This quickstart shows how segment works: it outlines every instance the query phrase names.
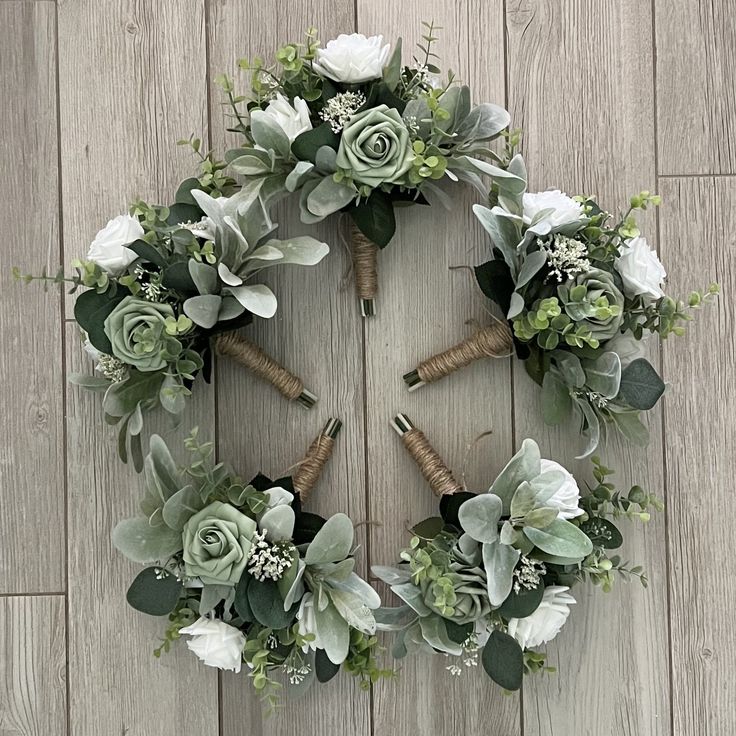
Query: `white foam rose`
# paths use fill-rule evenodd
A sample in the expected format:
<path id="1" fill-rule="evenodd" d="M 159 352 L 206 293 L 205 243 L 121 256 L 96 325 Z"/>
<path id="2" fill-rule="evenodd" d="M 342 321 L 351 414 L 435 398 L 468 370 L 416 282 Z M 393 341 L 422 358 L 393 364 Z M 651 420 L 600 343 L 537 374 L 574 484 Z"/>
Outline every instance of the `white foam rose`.
<path id="1" fill-rule="evenodd" d="M 564 481 L 551 498 L 546 501 L 544 505 L 550 507 L 554 507 L 558 509 L 558 518 L 565 519 L 571 519 L 584 514 L 583 510 L 579 508 L 580 491 L 576 481 L 570 472 L 560 464 L 551 460 L 541 459 L 541 473 L 556 471 L 560 473 L 564 476 Z"/>
<path id="2" fill-rule="evenodd" d="M 95 262 L 111 275 L 116 276 L 123 272 L 138 256 L 126 246 L 143 237 L 144 233 L 143 229 L 137 218 L 127 214 L 123 214 L 109 221 L 106 226 L 97 233 L 88 251 L 87 260 Z"/>
<path id="3" fill-rule="evenodd" d="M 648 300 L 652 301 L 662 298 L 664 294 L 661 285 L 666 276 L 665 270 L 658 258 L 657 253 L 649 245 L 644 237 L 638 236 L 625 242 L 619 249 L 620 254 L 615 263 L 615 267 L 623 279 L 625 293 L 631 297 L 641 296 Z"/>
<path id="4" fill-rule="evenodd" d="M 288 99 L 278 92 L 275 98 L 271 100 L 263 112 L 270 117 L 280 126 L 291 142 L 301 134 L 312 129 L 309 109 L 304 99 L 295 96 L 293 105 L 289 103 Z"/>
<path id="5" fill-rule="evenodd" d="M 349 83 L 361 83 L 382 77 L 384 67 L 388 61 L 390 50 L 390 44 L 383 45 L 382 35 L 368 37 L 357 33 L 340 35 L 335 39 L 328 42 L 324 48 L 317 50 L 312 66 L 317 73 L 338 82 Z"/>
<path id="6" fill-rule="evenodd" d="M 193 624 L 180 630 L 180 633 L 192 636 L 187 642 L 188 648 L 206 665 L 239 673 L 242 665 L 242 654 L 246 640 L 244 634 L 236 628 L 218 620 L 200 618 Z"/>
<path id="7" fill-rule="evenodd" d="M 566 622 L 570 612 L 569 606 L 576 603 L 575 599 L 568 593 L 569 587 L 565 586 L 550 586 L 545 589 L 542 601 L 537 609 L 528 617 L 511 619 L 508 623 L 508 634 L 517 640 L 522 649 L 534 648 L 554 639 L 560 631 Z"/>
<path id="8" fill-rule="evenodd" d="M 545 210 L 552 210 L 541 218 L 534 226 L 534 231 L 540 234 L 545 234 L 556 228 L 581 221 L 584 217 L 582 205 L 559 190 L 550 190 L 536 193 L 524 193 L 522 198 L 523 214 L 523 220 L 525 224 L 530 225 L 538 214 Z"/>

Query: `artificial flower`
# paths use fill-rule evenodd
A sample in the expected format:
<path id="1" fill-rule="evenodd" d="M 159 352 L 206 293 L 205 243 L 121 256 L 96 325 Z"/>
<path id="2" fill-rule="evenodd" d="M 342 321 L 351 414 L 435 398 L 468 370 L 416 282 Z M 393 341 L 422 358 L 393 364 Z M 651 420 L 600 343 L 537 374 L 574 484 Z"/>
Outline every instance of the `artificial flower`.
<path id="1" fill-rule="evenodd" d="M 572 321 L 581 325 L 590 330 L 592 337 L 600 342 L 611 338 L 618 333 L 623 319 L 624 297 L 616 286 L 613 276 L 606 270 L 592 268 L 578 275 L 574 279 L 557 287 L 557 292 L 565 313 Z"/>
<path id="2" fill-rule="evenodd" d="M 108 273 L 114 276 L 121 274 L 132 262 L 138 258 L 137 254 L 126 246 L 143 237 L 144 233 L 142 226 L 137 218 L 127 214 L 122 214 L 109 221 L 106 226 L 97 233 L 88 251 L 87 260 L 95 262 Z"/>
<path id="3" fill-rule="evenodd" d="M 317 50 L 312 66 L 314 71 L 337 82 L 353 84 L 380 78 L 389 57 L 390 45 L 384 44 L 382 35 L 368 37 L 358 33 L 342 34 L 327 43 L 325 47 Z"/>
<path id="4" fill-rule="evenodd" d="M 188 647 L 205 665 L 239 673 L 242 665 L 242 653 L 247 639 L 240 630 L 221 621 L 215 619 L 199 618 L 194 624 L 180 629 L 180 634 L 186 634 L 193 637 L 186 642 Z"/>
<path id="5" fill-rule="evenodd" d="M 531 615 L 524 618 L 511 618 L 508 623 L 508 634 L 516 639 L 522 649 L 529 649 L 537 647 L 555 638 L 567 620 L 570 612 L 569 606 L 576 603 L 574 597 L 568 593 L 570 587 L 564 586 L 550 586 L 545 588 L 542 600 L 538 607 Z"/>
<path id="6" fill-rule="evenodd" d="M 280 126 L 291 142 L 302 133 L 312 129 L 312 124 L 310 118 L 310 112 L 306 102 L 298 96 L 294 98 L 293 106 L 281 93 L 276 93 L 275 99 L 271 100 L 263 112 L 270 117 Z"/>
<path id="7" fill-rule="evenodd" d="M 547 210 L 552 212 L 547 212 L 535 223 L 534 228 L 536 232 L 547 232 L 580 221 L 583 217 L 583 210 L 582 205 L 559 190 L 549 190 L 535 193 L 524 193 L 522 198 L 523 214 L 523 220 L 526 225 L 530 225 L 538 214 Z"/>
<path id="8" fill-rule="evenodd" d="M 659 260 L 656 252 L 649 245 L 645 237 L 637 236 L 625 242 L 619 249 L 620 254 L 615 263 L 615 268 L 621 276 L 626 294 L 631 297 L 641 296 L 646 301 L 655 301 L 665 296 L 661 286 L 666 276 L 666 271 Z"/>
<path id="9" fill-rule="evenodd" d="M 310 649 L 314 651 L 323 647 L 318 638 L 315 611 L 316 600 L 311 592 L 306 592 L 301 600 L 300 606 L 296 616 L 298 623 L 298 631 L 301 637 L 311 636 L 310 640 L 304 644 L 302 648 L 305 653 Z"/>
<path id="10" fill-rule="evenodd" d="M 576 481 L 570 472 L 560 464 L 552 460 L 541 459 L 540 467 L 542 474 L 553 471 L 561 474 L 565 478 L 553 495 L 543 503 L 546 507 L 558 508 L 558 518 L 570 520 L 581 515 L 585 512 L 579 507 L 580 491 Z"/>

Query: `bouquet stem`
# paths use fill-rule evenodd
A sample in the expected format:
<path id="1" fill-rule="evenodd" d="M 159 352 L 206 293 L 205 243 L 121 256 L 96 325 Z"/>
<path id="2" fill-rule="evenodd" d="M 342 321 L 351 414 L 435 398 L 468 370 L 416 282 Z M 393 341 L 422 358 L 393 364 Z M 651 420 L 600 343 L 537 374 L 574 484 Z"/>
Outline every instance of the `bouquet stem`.
<path id="1" fill-rule="evenodd" d="M 326 424 L 323 430 L 311 444 L 304 458 L 293 477 L 294 488 L 299 494 L 303 502 L 307 500 L 333 450 L 335 440 L 342 426 L 342 422 L 338 419 L 330 418 Z"/>
<path id="2" fill-rule="evenodd" d="M 424 434 L 413 425 L 406 415 L 400 413 L 391 421 L 391 425 L 400 436 L 404 445 L 432 490 L 438 496 L 455 493 L 464 489 L 462 485 L 455 479 L 452 473 L 439 455 L 431 445 Z"/>
<path id="3" fill-rule="evenodd" d="M 296 400 L 307 408 L 311 408 L 317 402 L 317 397 L 305 388 L 301 379 L 287 370 L 255 344 L 235 332 L 231 332 L 217 336 L 215 343 L 216 350 L 219 354 L 228 356 L 273 386 L 288 400 Z"/>
<path id="4" fill-rule="evenodd" d="M 403 376 L 403 380 L 408 386 L 410 391 L 414 391 L 424 385 L 438 380 L 449 375 L 479 359 L 490 357 L 506 357 L 513 351 L 513 341 L 510 329 L 504 322 L 495 322 L 489 326 L 480 328 L 469 337 L 452 347 L 427 359 L 421 363 L 413 370 Z"/>
<path id="5" fill-rule="evenodd" d="M 375 316 L 375 300 L 378 290 L 377 261 L 378 246 L 363 234 L 357 226 L 353 225 L 351 231 L 352 254 L 357 292 L 360 299 L 362 317 Z"/>

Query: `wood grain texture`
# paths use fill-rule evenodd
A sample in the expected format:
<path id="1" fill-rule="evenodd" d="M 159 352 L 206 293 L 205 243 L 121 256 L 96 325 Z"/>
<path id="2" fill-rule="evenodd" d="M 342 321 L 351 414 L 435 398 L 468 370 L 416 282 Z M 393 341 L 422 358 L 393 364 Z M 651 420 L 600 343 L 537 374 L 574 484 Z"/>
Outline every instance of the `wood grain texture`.
<path id="1" fill-rule="evenodd" d="M 654 139 L 652 99 L 652 27 L 649 7 L 633 0 L 596 2 L 581 0 L 532 2 L 512 0 L 507 7 L 509 95 L 512 120 L 526 132 L 521 146 L 530 169 L 532 191 L 555 187 L 571 193 L 595 193 L 603 206 L 615 211 L 626 209 L 630 195 L 642 189 L 655 190 Z M 623 583 L 605 597 L 599 590 L 579 587 L 575 592 L 578 602 L 562 634 L 547 648 L 550 664 L 560 668 L 556 675 L 526 679 L 524 694 L 524 736 L 555 736 L 571 733 L 600 736 L 645 733 L 655 735 L 670 733 L 668 681 L 662 674 L 667 662 L 667 584 L 664 548 L 665 518 L 655 516 L 649 530 L 623 522 L 626 542 L 623 557 L 644 564 L 652 582 L 649 591 Z M 583 447 L 575 426 L 550 429 L 542 423 L 539 390 L 518 363 L 514 365 L 516 445 L 528 436 L 538 440 L 543 454 L 578 470 L 579 478 L 590 478 L 590 464 L 573 460 Z M 635 482 L 660 496 L 663 492 L 661 413 L 656 409 L 646 418 L 652 436 L 648 449 L 630 447 L 613 437 L 599 451 L 606 464 L 618 470 L 614 481 L 626 490 Z M 656 224 L 651 216 L 640 222 L 651 243 L 656 243 Z"/>
<path id="2" fill-rule="evenodd" d="M 734 294 L 736 290 L 736 179 L 697 178 L 662 181 L 661 241 L 672 291 L 684 295 L 715 280 L 721 284 L 724 295 L 697 315 L 697 323 L 689 327 L 686 337 L 668 339 L 663 348 L 664 368 L 672 384 L 665 401 L 665 424 L 667 431 L 667 476 L 670 524 L 669 545 L 671 592 L 673 733 L 723 736 L 736 732 L 736 684 L 723 644 L 733 638 L 728 613 L 736 592 L 736 580 L 728 572 L 731 533 L 730 511 L 733 495 L 736 399 L 732 388 L 736 375 Z"/>
<path id="3" fill-rule="evenodd" d="M 228 360 L 218 361 L 218 449 L 221 458 L 231 461 L 246 475 L 262 470 L 275 477 L 302 458 L 306 449 L 330 415 L 340 417 L 345 423 L 328 466 L 308 505 L 325 516 L 344 511 L 357 523 L 366 519 L 364 467 L 362 326 L 349 277 L 350 260 L 339 239 L 336 219 L 311 229 L 300 224 L 295 200 L 280 207 L 275 217 L 281 224 L 279 237 L 307 232 L 329 243 L 332 253 L 315 268 L 290 267 L 275 269 L 265 279 L 276 292 L 280 307 L 274 320 L 258 320 L 246 330 L 249 337 L 303 378 L 309 388 L 320 397 L 316 407 L 309 412 L 284 398 Z M 320 0 L 296 2 L 283 0 L 268 5 L 232 0 L 212 2 L 209 22 L 210 76 L 226 71 L 231 74 L 238 58 L 258 55 L 271 60 L 277 48 L 290 40 L 299 41 L 308 26 L 316 26 L 325 40 L 353 28 L 353 2 Z M 357 736 L 370 734 L 370 694 L 360 691 L 355 681 L 344 674 L 327 686 L 314 686 L 304 699 L 267 720 L 245 676 L 225 675 L 222 680 L 222 712 L 223 736 L 295 733 L 295 708 L 299 708 L 298 727 L 299 734 L 343 733 Z M 237 139 L 226 133 L 220 91 L 212 88 L 213 143 L 218 153 Z M 359 558 L 364 574 L 368 566 L 364 527 L 357 532 L 362 551 Z M 239 84 L 247 83 L 246 75 L 238 75 Z"/>
<path id="4" fill-rule="evenodd" d="M 24 273 L 40 273 L 44 266 L 54 275 L 60 263 L 55 54 L 55 7 L 11 2 L 0 4 L 0 93 L 4 102 L 2 114 L 2 175 L 0 179 L 0 201 L 6 204 L 24 202 L 25 215 L 13 218 L 7 208 L 5 246 L 0 249 L 0 272 L 5 279 L 0 294 L 0 376 L 0 410 L 7 440 L 0 448 L 0 486 L 5 492 L 4 512 L 0 515 L 0 593 L 62 592 L 64 585 L 64 536 L 58 533 L 64 526 L 62 371 L 59 292 L 54 287 L 45 292 L 37 282 L 24 287 L 10 281 L 10 270 L 15 265 Z M 35 519 L 33 524 L 18 523 L 19 519 Z M 39 519 L 36 510 L 43 505 L 45 512 Z M 31 558 L 27 549 L 37 550 Z"/>
<path id="5" fill-rule="evenodd" d="M 34 596 L 30 597 L 0 597 L 0 710 L 0 733 L 4 736 L 65 736 L 67 732 L 65 675 L 65 625 L 63 596 Z"/>
<path id="6" fill-rule="evenodd" d="M 733 21 L 733 7 L 730 2 L 719 0 L 655 0 L 656 18 L 658 154 L 660 174 L 736 174 L 736 25 Z"/>
<path id="7" fill-rule="evenodd" d="M 407 526 L 437 512 L 437 502 L 388 424 L 397 412 L 404 412 L 421 428 L 459 475 L 465 467 L 470 488 L 486 488 L 492 473 L 500 470 L 511 449 L 511 400 L 509 366 L 507 360 L 479 363 L 450 379 L 409 394 L 400 377 L 422 359 L 468 334 L 467 319 L 488 323 L 481 296 L 468 271 L 449 271 L 450 266 L 474 266 L 488 255 L 487 246 L 471 213 L 474 192 L 456 190 L 456 205 L 451 212 L 417 206 L 399 212 L 397 234 L 389 246 L 379 254 L 379 288 L 377 315 L 366 322 L 367 427 L 369 512 L 377 524 L 371 531 L 371 563 L 393 564 L 408 541 Z M 505 698 L 480 671 L 467 671 L 458 679 L 446 672 L 446 659 L 414 657 L 401 662 L 398 682 L 375 690 L 374 733 L 486 734 L 492 720 L 495 734 L 519 734 L 518 697 Z M 358 0 L 358 30 L 366 34 L 383 33 L 387 41 L 402 36 L 405 61 L 410 62 L 423 30 L 420 21 L 433 19 L 442 29 L 437 50 L 443 72 L 450 68 L 471 87 L 474 100 L 504 104 L 502 2 L 406 2 L 399 4 L 381 0 Z M 468 453 L 468 445 L 487 429 L 495 433 Z"/>
<path id="8" fill-rule="evenodd" d="M 158 3 L 140 0 L 107 0 L 100 2 L 61 2 L 59 9 L 59 45 L 62 105 L 61 132 L 66 258 L 78 254 L 108 216 L 123 211 L 136 195 L 168 200 L 179 181 L 194 172 L 194 162 L 183 149 L 176 149 L 175 140 L 191 131 L 206 134 L 206 70 L 204 1 L 192 0 Z M 136 512 L 143 480 L 116 458 L 115 431 L 102 423 L 101 397 L 70 386 L 67 393 L 69 638 L 70 721 L 79 736 L 120 733 L 156 736 L 191 733 L 213 736 L 218 733 L 217 674 L 199 664 L 183 644 L 158 661 L 151 654 L 161 639 L 167 620 L 144 616 L 127 606 L 124 593 L 140 569 L 114 550 L 109 537 L 116 522 Z M 163 434 L 176 457 L 182 454 L 181 438 L 197 423 L 205 437 L 214 433 L 214 391 L 199 382 L 177 433 L 166 416 L 151 417 L 146 429 Z M 82 351 L 75 324 L 67 325 L 68 372 L 88 372 L 92 366 Z"/>

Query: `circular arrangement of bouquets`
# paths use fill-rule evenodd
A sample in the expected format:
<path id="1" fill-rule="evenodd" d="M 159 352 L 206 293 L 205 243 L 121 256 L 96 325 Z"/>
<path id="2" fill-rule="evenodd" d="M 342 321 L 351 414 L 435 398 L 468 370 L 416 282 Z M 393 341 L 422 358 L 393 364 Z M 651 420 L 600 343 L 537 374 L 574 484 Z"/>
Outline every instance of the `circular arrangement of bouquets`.
<path id="1" fill-rule="evenodd" d="M 150 564 L 134 580 L 126 596 L 131 606 L 149 615 L 168 616 L 168 625 L 156 656 L 168 651 L 174 641 L 186 635 L 188 648 L 207 665 L 240 673 L 244 661 L 254 687 L 271 707 L 277 705 L 279 690 L 285 683 L 291 691 L 302 691 L 315 681 L 328 682 L 342 667 L 356 677 L 364 687 L 394 673 L 378 666 L 375 611 L 380 605 L 380 597 L 355 570 L 354 525 L 345 514 L 338 513 L 326 519 L 303 508 L 331 451 L 341 423 L 330 419 L 292 475 L 273 480 L 260 473 L 247 483 L 226 464 L 213 462 L 213 444 L 198 441 L 196 429 L 185 443 L 192 457 L 186 468 L 178 470 L 164 441 L 154 434 L 145 463 L 145 490 L 138 517 L 121 521 L 112 533 L 115 547 L 134 562 Z"/>
<path id="2" fill-rule="evenodd" d="M 570 197 L 560 191 L 527 192 L 526 165 L 517 153 L 506 168 L 493 171 L 492 207 L 474 205 L 474 213 L 491 238 L 492 258 L 473 269 L 481 292 L 502 310 L 507 322 L 495 321 L 453 347 L 426 360 L 403 377 L 411 391 L 442 378 L 480 358 L 516 355 L 524 361 L 528 374 L 540 387 L 544 423 L 555 426 L 576 417 L 586 443 L 581 458 L 592 454 L 610 426 L 631 442 L 646 445 L 649 433 L 639 414 L 654 407 L 666 388 L 655 367 L 645 357 L 649 335 L 681 335 L 692 311 L 719 293 L 718 285 L 712 284 L 703 292 L 691 292 L 686 303 L 668 296 L 664 290 L 665 269 L 639 229 L 633 213 L 660 204 L 659 196 L 646 191 L 631 197 L 628 209 L 616 217 L 603 210 L 591 196 Z"/>
<path id="3" fill-rule="evenodd" d="M 254 182 L 262 182 L 264 192 L 275 199 L 298 192 L 301 221 L 314 224 L 337 212 L 347 213 L 352 220 L 352 248 L 356 281 L 363 316 L 374 314 L 377 289 L 376 253 L 391 241 L 396 227 L 394 208 L 414 203 L 452 205 L 443 182 L 465 181 L 486 194 L 480 175 L 494 170 L 481 156 L 503 166 L 507 158 L 490 149 L 490 142 L 505 133 L 511 118 L 504 108 L 488 103 L 472 105 L 469 87 L 456 84 L 451 73 L 442 81 L 433 48 L 438 28 L 427 23 L 424 36 L 412 65 L 402 65 L 401 38 L 392 47 L 381 36 L 341 35 L 321 47 L 315 28 L 307 31 L 305 43 L 288 43 L 276 52 L 274 65 L 265 67 L 260 59 L 239 61 L 240 67 L 250 73 L 250 89 L 237 97 L 233 80 L 224 74 L 218 78 L 232 108 L 232 130 L 243 135 L 242 145 L 226 154 L 232 170 Z"/>
<path id="4" fill-rule="evenodd" d="M 393 654 L 397 659 L 418 651 L 447 656 L 446 669 L 454 676 L 480 664 L 491 679 L 507 691 L 520 689 L 524 674 L 553 670 L 540 647 L 555 638 L 566 622 L 575 599 L 570 590 L 579 583 L 590 582 L 608 592 L 617 576 L 638 578 L 646 587 L 647 580 L 642 568 L 624 561 L 616 551 L 624 543 L 617 517 L 648 521 L 650 508 L 661 510 L 663 503 L 637 486 L 622 494 L 608 479 L 613 472 L 594 459 L 592 484 L 583 491 L 571 473 L 555 461 L 542 458 L 537 444 L 528 438 L 486 491 L 472 494 L 457 481 L 422 432 L 401 414 L 392 423 L 433 491 L 440 497 L 439 515 L 421 521 L 411 529 L 412 536 L 396 567 L 374 566 L 371 571 L 388 585 L 403 604 L 396 608 L 381 608 L 376 614 L 379 629 L 394 632 Z"/>
<path id="5" fill-rule="evenodd" d="M 137 470 L 142 469 L 141 435 L 145 414 L 158 407 L 179 418 L 199 372 L 209 382 L 213 351 L 227 355 L 272 384 L 287 398 L 311 407 L 317 398 L 303 386 L 303 382 L 235 330 L 252 322 L 254 316 L 270 319 L 277 310 L 277 298 L 267 285 L 252 282 L 264 269 L 287 264 L 314 266 L 330 252 L 326 244 L 304 235 L 280 241 L 273 236 L 275 228 L 256 182 L 241 187 L 224 173 L 225 165 L 209 154 L 202 155 L 201 176 L 181 182 L 172 205 L 164 206 L 135 202 L 128 213 L 117 216 L 98 232 L 85 259 L 74 262 L 75 274 L 67 279 L 62 271 L 53 277 L 43 275 L 40 279 L 72 284 L 71 292 L 81 286 L 89 288 L 76 298 L 73 315 L 85 336 L 85 347 L 96 363 L 94 375 L 73 375 L 70 380 L 87 389 L 104 392 L 102 405 L 107 423 L 117 425 L 119 433 L 118 452 L 125 463 L 130 455 Z M 200 141 L 193 139 L 187 142 L 199 153 Z M 17 275 L 29 282 L 37 277 Z"/>

